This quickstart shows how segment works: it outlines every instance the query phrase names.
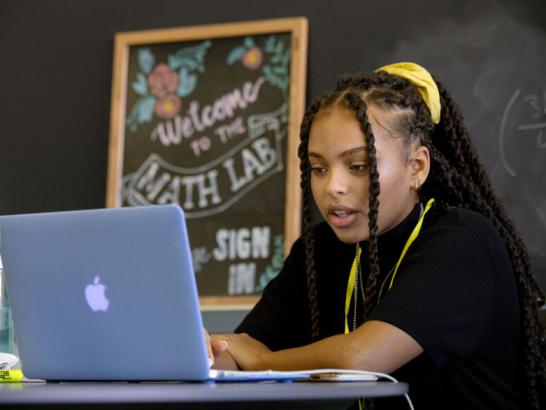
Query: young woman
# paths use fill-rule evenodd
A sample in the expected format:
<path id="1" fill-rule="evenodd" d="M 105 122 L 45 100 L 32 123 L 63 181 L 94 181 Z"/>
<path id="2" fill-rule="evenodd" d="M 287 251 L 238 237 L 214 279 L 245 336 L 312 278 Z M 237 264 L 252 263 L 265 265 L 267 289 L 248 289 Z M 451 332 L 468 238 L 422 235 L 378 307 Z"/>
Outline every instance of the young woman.
<path id="1" fill-rule="evenodd" d="M 461 409 L 542 408 L 545 380 L 545 340 L 536 312 L 545 300 L 530 270 L 527 252 L 495 193 L 472 145 L 460 113 L 448 92 L 423 68 L 410 62 L 386 66 L 366 75 L 340 79 L 336 90 L 316 99 L 303 119 L 299 151 L 302 189 L 311 193 L 325 222 L 311 227 L 311 205 L 304 194 L 303 235 L 294 245 L 281 273 L 268 285 L 260 301 L 232 335 L 213 335 L 210 346 L 218 367 L 235 367 L 251 370 L 268 369 L 350 368 L 386 372 L 410 384 L 410 394 L 416 408 Z M 386 408 L 396 408 L 397 403 L 382 401 Z"/>

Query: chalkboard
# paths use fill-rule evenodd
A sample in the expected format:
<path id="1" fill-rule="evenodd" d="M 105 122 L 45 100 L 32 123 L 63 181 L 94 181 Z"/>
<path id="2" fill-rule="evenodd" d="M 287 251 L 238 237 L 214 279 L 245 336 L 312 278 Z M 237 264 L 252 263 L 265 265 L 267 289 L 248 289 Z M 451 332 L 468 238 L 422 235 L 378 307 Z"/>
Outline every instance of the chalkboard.
<path id="1" fill-rule="evenodd" d="M 299 124 L 304 111 L 307 34 L 307 21 L 303 18 L 285 19 L 120 33 L 116 34 L 113 81 L 107 200 L 108 207 L 177 203 L 184 209 L 188 228 L 195 271 L 202 308 L 239 308 L 254 303 L 265 285 L 279 272 L 288 249 L 299 234 L 300 224 L 301 193 L 299 187 L 297 149 Z"/>
<path id="2" fill-rule="evenodd" d="M 443 20 L 411 21 L 412 29 L 385 57 L 386 61 L 412 60 L 421 63 L 437 76 L 454 95 L 455 100 L 460 104 L 472 139 L 490 176 L 494 187 L 527 247 L 535 273 L 541 286 L 546 289 L 546 47 L 545 2 L 538 8 L 538 1 L 533 9 L 525 2 L 516 2 L 508 8 L 495 1 L 468 1 L 458 6 L 457 18 Z M 534 18 L 537 24 L 529 24 Z"/>

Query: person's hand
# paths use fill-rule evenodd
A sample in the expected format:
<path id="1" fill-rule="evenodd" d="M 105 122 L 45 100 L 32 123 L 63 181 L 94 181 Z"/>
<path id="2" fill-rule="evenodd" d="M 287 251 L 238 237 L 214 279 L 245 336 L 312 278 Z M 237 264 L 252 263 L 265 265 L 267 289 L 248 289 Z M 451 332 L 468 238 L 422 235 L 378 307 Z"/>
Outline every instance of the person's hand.
<path id="1" fill-rule="evenodd" d="M 209 367 L 214 366 L 215 358 L 220 356 L 223 352 L 224 353 L 227 347 L 227 341 L 223 340 L 216 337 L 211 337 L 208 332 L 204 327 L 203 329 L 205 340 L 205 342 L 207 349 L 209 363 Z"/>
<path id="2" fill-rule="evenodd" d="M 224 368 L 232 368 L 236 370 L 237 366 L 229 356 L 227 353 L 228 342 L 224 339 L 218 336 L 210 336 L 207 330 L 203 329 L 210 367 L 213 367 L 218 360 L 218 359 L 222 358 L 223 365 L 219 367 Z"/>
<path id="3" fill-rule="evenodd" d="M 240 334 L 225 334 L 212 336 L 218 342 L 224 342 L 227 344 L 223 348 L 229 352 L 239 367 L 245 370 L 264 370 L 264 365 L 263 360 L 265 355 L 272 352 L 269 348 L 262 343 L 245 333 Z"/>

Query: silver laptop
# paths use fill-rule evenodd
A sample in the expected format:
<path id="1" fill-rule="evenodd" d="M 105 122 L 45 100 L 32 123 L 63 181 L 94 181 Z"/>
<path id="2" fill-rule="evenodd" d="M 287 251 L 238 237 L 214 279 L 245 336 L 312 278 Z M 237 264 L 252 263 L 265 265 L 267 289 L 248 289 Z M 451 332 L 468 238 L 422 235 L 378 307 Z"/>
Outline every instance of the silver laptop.
<path id="1" fill-rule="evenodd" d="M 13 313 L 15 330 L 23 371 L 26 377 L 49 380 L 193 380 L 277 380 L 301 378 L 305 376 L 281 372 L 237 373 L 209 372 L 208 360 L 204 342 L 197 292 L 183 212 L 177 205 L 156 206 L 33 214 L 0 217 L 0 251 L 6 276 L 8 295 Z"/>

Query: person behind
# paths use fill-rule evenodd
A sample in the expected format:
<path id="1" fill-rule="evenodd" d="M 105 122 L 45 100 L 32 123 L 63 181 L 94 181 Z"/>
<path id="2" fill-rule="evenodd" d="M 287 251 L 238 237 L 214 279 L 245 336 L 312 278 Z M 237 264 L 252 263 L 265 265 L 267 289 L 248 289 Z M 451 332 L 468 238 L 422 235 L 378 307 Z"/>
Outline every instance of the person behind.
<path id="1" fill-rule="evenodd" d="M 368 74 L 341 78 L 335 90 L 317 98 L 303 117 L 299 150 L 303 204 L 303 235 L 294 244 L 281 272 L 265 289 L 261 298 L 232 335 L 213 335 L 209 341 L 209 353 L 217 368 L 297 370 L 316 368 L 351 368 L 389 373 L 410 385 L 410 394 L 416 408 L 461 409 L 540 408 L 544 406 L 545 366 L 545 341 L 537 310 L 545 301 L 531 271 L 527 251 L 496 194 L 472 144 L 460 112 L 447 90 L 420 66 L 411 62 L 388 65 Z M 309 189 L 325 222 L 312 227 Z M 389 408 L 406 407 L 405 403 L 381 399 L 375 403 Z"/>

